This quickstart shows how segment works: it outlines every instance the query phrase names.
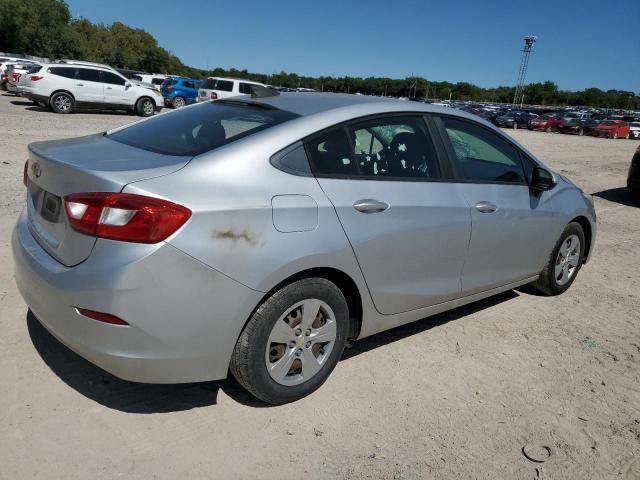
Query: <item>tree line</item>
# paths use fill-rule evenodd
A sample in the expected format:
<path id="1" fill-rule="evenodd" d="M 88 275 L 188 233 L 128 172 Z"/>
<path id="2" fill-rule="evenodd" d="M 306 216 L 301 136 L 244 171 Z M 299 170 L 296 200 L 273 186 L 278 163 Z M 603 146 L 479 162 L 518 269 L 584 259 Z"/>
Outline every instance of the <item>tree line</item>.
<path id="1" fill-rule="evenodd" d="M 434 81 L 419 77 L 396 79 L 380 77 L 310 77 L 284 72 L 274 74 L 254 73 L 245 70 L 216 68 L 212 70 L 198 69 L 183 64 L 179 58 L 160 46 L 154 37 L 144 30 L 130 27 L 118 21 L 110 25 L 92 23 L 84 18 L 72 18 L 68 7 L 63 0 L 0 0 L 0 51 L 19 53 L 58 59 L 69 58 L 109 64 L 114 67 L 157 73 L 176 74 L 200 79 L 209 76 L 228 76 L 243 78 L 277 86 L 311 88 L 320 91 L 357 93 L 400 97 L 484 101 L 507 103 L 513 102 L 515 87 L 505 86 L 482 88 L 467 82 Z M 560 90 L 554 82 L 528 84 L 524 90 L 524 103 L 550 106 L 565 105 L 604 107 L 639 110 L 640 97 L 633 92 L 592 88 L 581 91 Z"/>

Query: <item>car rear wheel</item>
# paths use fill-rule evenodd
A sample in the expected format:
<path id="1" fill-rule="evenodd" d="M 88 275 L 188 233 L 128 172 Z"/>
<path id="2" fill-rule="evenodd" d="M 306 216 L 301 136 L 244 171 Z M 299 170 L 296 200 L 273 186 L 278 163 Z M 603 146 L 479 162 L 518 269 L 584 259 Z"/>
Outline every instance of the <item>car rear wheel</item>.
<path id="1" fill-rule="evenodd" d="M 181 97 L 175 97 L 172 102 L 173 109 L 174 108 L 180 108 L 185 106 L 186 104 L 185 99 Z"/>
<path id="2" fill-rule="evenodd" d="M 55 113 L 64 114 L 68 114 L 72 112 L 74 107 L 74 99 L 69 93 L 63 92 L 58 92 L 51 96 L 49 104 L 51 108 Z"/>
<path id="3" fill-rule="evenodd" d="M 628 139 L 630 138 L 630 134 L 629 133 L 625 133 L 627 134 L 624 136 L 624 139 Z"/>
<path id="4" fill-rule="evenodd" d="M 552 129 L 550 126 L 548 126 L 545 128 L 545 132 L 547 133 L 551 133 Z"/>
<path id="5" fill-rule="evenodd" d="M 143 97 L 138 100 L 136 104 L 136 110 L 137 114 L 144 117 L 148 117 L 152 115 L 155 111 L 155 104 L 151 99 L 147 97 Z"/>
<path id="6" fill-rule="evenodd" d="M 532 285 L 536 290 L 547 295 L 558 295 L 564 293 L 573 283 L 582 265 L 585 248 L 585 238 L 583 229 L 578 223 L 572 222 L 567 226 L 553 249 L 546 265 L 539 277 Z"/>
<path id="7" fill-rule="evenodd" d="M 617 132 L 613 132 L 611 135 L 612 140 L 613 139 L 617 139 L 618 137 L 618 136 Z"/>
<path id="8" fill-rule="evenodd" d="M 344 349 L 348 332 L 349 316 L 346 300 L 340 289 L 333 283 L 323 278 L 305 278 L 287 285 L 265 300 L 252 316 L 237 341 L 231 360 L 230 370 L 239 383 L 252 394 L 266 403 L 282 404 L 297 400 L 310 394 L 322 385 L 336 365 Z"/>
<path id="9" fill-rule="evenodd" d="M 514 122 L 512 128 L 514 129 L 518 129 L 518 125 L 517 122 Z"/>
<path id="10" fill-rule="evenodd" d="M 578 135 L 580 136 L 584 136 L 584 131 L 581 127 L 578 131 Z"/>

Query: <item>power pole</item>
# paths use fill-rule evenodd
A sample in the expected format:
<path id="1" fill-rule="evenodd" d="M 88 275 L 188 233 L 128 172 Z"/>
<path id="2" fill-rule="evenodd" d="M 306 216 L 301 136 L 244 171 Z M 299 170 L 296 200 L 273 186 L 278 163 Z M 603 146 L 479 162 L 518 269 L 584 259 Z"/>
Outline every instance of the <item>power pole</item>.
<path id="1" fill-rule="evenodd" d="M 514 93 L 513 106 L 517 105 L 518 100 L 522 94 L 523 89 L 530 55 L 532 51 L 534 45 L 537 40 L 537 37 L 532 35 L 528 35 L 524 37 L 525 46 L 522 51 L 522 55 L 515 92 Z"/>

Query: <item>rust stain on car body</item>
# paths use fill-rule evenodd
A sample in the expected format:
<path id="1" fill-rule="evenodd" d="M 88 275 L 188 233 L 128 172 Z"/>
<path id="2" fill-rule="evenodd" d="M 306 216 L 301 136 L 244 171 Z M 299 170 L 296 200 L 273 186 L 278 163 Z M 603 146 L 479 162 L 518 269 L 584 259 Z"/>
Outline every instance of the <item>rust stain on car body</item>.
<path id="1" fill-rule="evenodd" d="M 254 236 L 250 232 L 246 230 L 243 232 L 236 232 L 231 229 L 226 230 L 215 230 L 213 233 L 213 238 L 223 240 L 230 240 L 234 242 L 244 241 L 250 245 L 255 246 L 257 242 Z"/>

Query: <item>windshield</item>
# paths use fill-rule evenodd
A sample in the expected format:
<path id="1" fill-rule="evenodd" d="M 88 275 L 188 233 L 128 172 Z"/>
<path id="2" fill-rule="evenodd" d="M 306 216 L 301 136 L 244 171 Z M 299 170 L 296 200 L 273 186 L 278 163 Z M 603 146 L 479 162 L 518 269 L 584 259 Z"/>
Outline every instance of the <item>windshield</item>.
<path id="1" fill-rule="evenodd" d="M 261 105 L 235 101 L 216 101 L 203 103 L 193 107 L 182 109 L 166 114 L 158 116 L 107 135 L 111 139 L 131 146 L 158 153 L 170 155 L 193 156 L 210 151 L 239 139 L 266 129 L 297 117 L 298 115 L 283 110 L 267 108 Z"/>

